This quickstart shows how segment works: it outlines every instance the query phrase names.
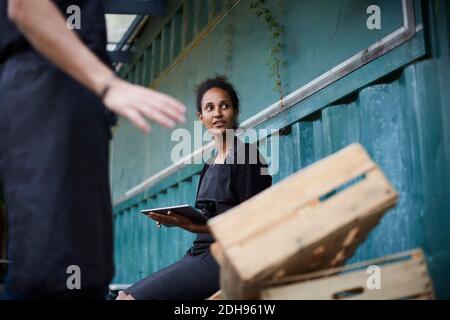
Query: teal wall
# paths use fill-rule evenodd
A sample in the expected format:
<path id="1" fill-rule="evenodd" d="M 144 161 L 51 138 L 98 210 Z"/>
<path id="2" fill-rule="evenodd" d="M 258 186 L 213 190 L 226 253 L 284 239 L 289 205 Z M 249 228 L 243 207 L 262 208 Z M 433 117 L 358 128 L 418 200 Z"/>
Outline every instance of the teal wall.
<path id="1" fill-rule="evenodd" d="M 279 94 L 273 90 L 274 82 L 267 66 L 271 39 L 265 24 L 249 8 L 250 0 L 241 0 L 202 41 L 192 45 L 195 40 L 176 47 L 187 49 L 192 46 L 189 52 L 182 60 L 174 52 L 174 21 L 178 14 L 183 18 L 183 10 L 197 12 L 201 8 L 204 15 L 212 10 L 209 15 L 211 23 L 221 14 L 229 1 L 181 1 L 182 7 L 176 2 L 171 6 L 174 13 L 159 23 L 155 21 L 142 35 L 136 49 L 135 63 L 123 71 L 122 75 L 132 82 L 151 86 L 174 96 L 188 105 L 188 118 L 185 127 L 191 130 L 196 119 L 194 87 L 205 79 L 216 74 L 227 74 L 240 93 L 241 105 L 241 122 L 278 100 Z M 401 1 L 377 1 L 383 8 L 383 25 L 381 30 L 370 31 L 366 27 L 366 9 L 373 1 L 368 0 L 314 1 L 270 1 L 274 13 L 279 14 L 285 28 L 283 42 L 285 49 L 282 53 L 283 66 L 281 72 L 285 92 L 291 92 L 400 27 L 402 21 Z M 170 151 L 176 142 L 171 142 L 169 129 L 159 128 L 149 136 L 140 135 L 129 122 L 122 122 L 114 137 L 112 178 L 114 198 L 120 197 L 128 190 L 151 175 L 165 168 L 170 162 Z M 186 21 L 178 23 L 180 33 L 184 34 L 193 28 L 199 36 L 205 28 L 196 27 L 192 16 L 186 16 Z M 209 3 L 222 3 L 221 10 L 215 10 L 216 6 L 205 6 Z M 167 74 L 171 62 L 177 64 Z M 231 33 L 226 32 L 231 24 Z M 185 37 L 179 36 L 179 42 Z"/>
<path id="2" fill-rule="evenodd" d="M 262 128 L 282 129 L 280 140 L 280 171 L 274 175 L 274 182 L 280 181 L 294 172 L 355 141 L 361 142 L 401 194 L 397 207 L 389 212 L 356 252 L 351 262 L 364 260 L 420 246 L 425 250 L 438 297 L 450 298 L 450 213 L 450 133 L 449 91 L 450 85 L 450 5 L 448 1 L 432 1 L 415 1 L 417 23 L 423 26 L 416 36 L 394 50 L 371 62 L 258 126 Z M 189 1 L 183 2 L 169 1 L 169 15 L 148 25 L 134 49 L 135 63 L 121 70 L 122 76 L 134 82 L 151 86 L 173 95 L 187 103 L 191 112 L 185 128 L 191 129 L 195 111 L 193 89 L 195 84 L 216 73 L 227 73 L 240 92 L 242 104 L 241 122 L 277 101 L 277 94 L 273 89 L 274 82 L 266 65 L 269 53 L 269 36 L 265 26 L 249 8 L 250 1 L 241 1 L 200 41 L 194 42 L 226 9 L 225 0 L 219 8 L 212 5 L 216 1 Z M 284 63 L 281 73 L 285 92 L 289 93 L 401 26 L 401 1 L 367 1 L 355 0 L 289 1 L 272 1 L 285 28 L 282 56 Z M 158 231 L 151 221 L 138 213 L 140 208 L 178 203 L 193 202 L 201 165 L 191 165 L 183 168 L 139 194 L 115 206 L 116 282 L 131 283 L 177 260 L 190 245 L 195 235 L 179 230 L 162 228 Z M 150 136 L 142 135 L 125 121 L 120 121 L 112 141 L 111 175 L 114 199 L 118 199 L 129 189 L 171 164 L 169 156 L 172 143 L 169 130 L 157 128 Z M 370 4 L 378 4 L 382 10 L 382 30 L 367 31 L 365 9 Z M 195 14 L 198 20 L 183 18 L 183 11 Z M 162 52 L 155 56 L 155 46 Z M 168 44 L 166 50 L 157 43 Z M 198 26 L 192 21 L 205 21 Z M 164 30 L 160 41 L 158 34 Z M 164 34 L 172 34 L 166 40 Z"/>

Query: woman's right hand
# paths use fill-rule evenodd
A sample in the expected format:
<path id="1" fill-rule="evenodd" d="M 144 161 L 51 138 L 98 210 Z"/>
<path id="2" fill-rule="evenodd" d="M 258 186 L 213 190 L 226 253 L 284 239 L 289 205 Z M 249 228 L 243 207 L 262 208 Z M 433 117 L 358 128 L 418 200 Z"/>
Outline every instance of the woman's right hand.
<path id="1" fill-rule="evenodd" d="M 117 77 L 111 80 L 110 88 L 104 98 L 103 101 L 107 108 L 129 119 L 132 123 L 145 132 L 150 132 L 151 128 L 146 119 L 154 121 L 168 128 L 173 128 L 178 123 L 184 123 L 185 119 L 186 107 L 181 103 L 175 99 L 165 94 L 137 85 L 129 83 Z"/>

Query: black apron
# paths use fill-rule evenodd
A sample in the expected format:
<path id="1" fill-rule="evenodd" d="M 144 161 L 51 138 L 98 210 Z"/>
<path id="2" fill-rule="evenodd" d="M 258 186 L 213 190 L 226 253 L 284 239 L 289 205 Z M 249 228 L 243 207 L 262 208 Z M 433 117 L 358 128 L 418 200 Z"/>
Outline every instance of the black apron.
<path id="1" fill-rule="evenodd" d="M 206 165 L 207 169 L 200 184 L 197 197 L 197 205 L 204 213 L 208 218 L 212 218 L 224 212 L 238 204 L 237 200 L 231 189 L 231 182 L 232 166 L 227 164 L 214 164 L 210 165 Z M 208 249 L 211 244 L 215 241 L 213 236 L 208 233 L 198 233 L 191 249 L 192 254 L 193 253 L 201 252 Z"/>
<path id="2" fill-rule="evenodd" d="M 205 299 L 220 289 L 219 280 L 220 268 L 211 253 L 210 245 L 215 241 L 213 235 L 198 233 L 193 244 L 180 260 L 160 270 L 141 280 L 124 291 L 137 299 Z M 257 164 L 239 164 L 238 158 L 244 156 L 249 159 L 248 155 L 251 148 L 248 144 L 242 143 L 235 139 L 234 148 L 228 154 L 225 160 L 225 164 L 205 164 L 200 175 L 195 206 L 201 209 L 208 217 L 212 218 L 245 201 L 270 186 L 273 181 L 270 176 L 260 174 L 260 169 L 268 166 L 263 163 L 263 159 L 260 155 Z"/>
<path id="3" fill-rule="evenodd" d="M 11 294 L 32 296 L 47 293 L 67 292 L 68 268 L 73 265 L 79 267 L 81 274 L 81 289 L 107 285 L 113 276 L 113 260 L 112 213 L 108 175 L 108 149 L 110 134 L 110 116 L 101 102 L 94 94 L 69 77 L 31 48 L 14 25 L 9 22 L 6 16 L 6 1 L 2 0 L 0 6 L 0 59 L 4 66 L 0 81 L 0 178 L 3 183 L 8 220 L 8 257 L 11 261 L 8 271 L 6 291 Z M 106 33 L 102 0 L 87 0 L 81 1 L 54 1 L 64 14 L 68 5 L 78 5 L 81 9 L 81 30 L 76 30 L 80 38 L 105 63 L 109 63 L 106 52 Z"/>
<path id="4" fill-rule="evenodd" d="M 160 270 L 141 280 L 124 291 L 133 296 L 134 299 L 141 300 L 147 299 L 152 300 L 192 300 L 205 299 L 220 289 L 219 278 L 219 266 L 212 255 L 209 248 L 214 241 L 213 235 L 207 234 L 199 233 L 192 246 L 179 261 Z M 231 166 L 224 164 L 217 164 L 208 167 L 201 181 L 199 188 L 197 200 L 198 205 L 210 219 L 237 204 L 236 200 L 230 189 L 231 183 Z"/>

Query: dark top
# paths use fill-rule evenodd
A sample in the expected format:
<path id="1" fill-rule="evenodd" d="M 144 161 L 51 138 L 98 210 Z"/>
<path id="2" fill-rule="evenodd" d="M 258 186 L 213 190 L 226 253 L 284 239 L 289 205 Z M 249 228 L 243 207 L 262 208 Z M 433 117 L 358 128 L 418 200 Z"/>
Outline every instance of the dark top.
<path id="1" fill-rule="evenodd" d="M 7 17 L 7 1 L 0 0 L 0 55 L 3 60 L 0 82 L 0 172 L 8 214 L 8 259 L 12 261 L 9 265 L 5 291 L 16 295 L 33 295 L 67 292 L 68 266 L 75 265 L 81 268 L 81 290 L 106 285 L 111 280 L 114 271 L 113 258 L 112 214 L 108 174 L 108 163 L 109 127 L 104 106 L 96 95 L 60 70 L 32 48 Z M 107 62 L 105 22 L 102 0 L 66 1 L 54 1 L 64 15 L 68 5 L 78 5 L 81 10 L 81 30 L 75 30 L 82 41 L 102 59 Z"/>
<path id="2" fill-rule="evenodd" d="M 200 209 L 210 218 L 214 217 L 243 202 L 267 188 L 271 186 L 272 182 L 271 176 L 267 174 L 267 164 L 255 146 L 243 142 L 235 137 L 235 142 L 234 146 L 225 159 L 225 164 L 205 164 L 201 173 L 200 178 L 195 206 Z M 199 233 L 190 250 L 194 254 L 204 252 L 215 240 L 211 234 Z M 261 174 L 263 170 L 266 174 Z"/>
<path id="3" fill-rule="evenodd" d="M 81 20 L 81 29 L 74 29 L 84 44 L 88 46 L 99 58 L 109 65 L 110 61 L 106 52 L 106 27 L 104 15 L 103 0 L 52 0 L 60 10 L 63 15 L 67 17 L 73 13 L 66 14 L 67 8 L 72 5 L 76 5 L 80 7 Z M 7 60 L 11 56 L 19 52 L 32 49 L 31 46 L 17 28 L 7 17 L 7 9 L 8 1 L 0 0 L 0 64 Z"/>
<path id="4" fill-rule="evenodd" d="M 103 2 L 102 0 L 52 0 L 64 16 L 68 17 L 72 15 L 72 11 L 68 14 L 66 13 L 69 6 L 76 5 L 80 8 L 80 14 L 81 28 L 74 30 L 83 43 L 104 63 L 109 66 L 112 66 L 112 62 L 106 50 L 107 42 L 107 36 Z M 27 51 L 31 51 L 35 52 L 37 56 L 41 57 L 32 47 L 16 26 L 10 21 L 7 15 L 8 0 L 0 0 L 0 66 L 13 56 L 19 53 Z M 106 108 L 105 110 L 106 120 L 109 125 L 113 126 L 117 124 L 117 116 Z M 0 68 L 0 76 L 2 71 Z"/>

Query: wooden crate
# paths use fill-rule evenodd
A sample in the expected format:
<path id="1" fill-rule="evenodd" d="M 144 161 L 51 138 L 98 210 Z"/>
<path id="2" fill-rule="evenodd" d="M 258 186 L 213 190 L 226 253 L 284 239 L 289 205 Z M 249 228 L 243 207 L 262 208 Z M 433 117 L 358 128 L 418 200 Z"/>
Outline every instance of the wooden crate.
<path id="1" fill-rule="evenodd" d="M 219 291 L 218 291 L 209 297 L 207 300 L 223 300 L 222 294 L 220 289 Z"/>
<path id="2" fill-rule="evenodd" d="M 372 299 L 377 300 L 384 299 L 434 299 L 433 287 L 428 272 L 425 258 L 422 250 L 416 249 L 411 251 L 343 267 L 290 277 L 265 283 L 262 287 L 267 287 L 261 291 L 261 299 L 293 300 L 302 299 L 327 300 L 339 300 L 343 299 L 362 300 Z M 374 279 L 375 275 L 379 276 L 379 288 L 377 288 Z M 377 266 L 370 271 L 370 266 Z"/>
<path id="3" fill-rule="evenodd" d="M 362 146 L 358 144 L 353 144 L 338 152 L 302 170 L 225 213 L 211 219 L 208 223 L 216 240 L 216 244 L 213 253 L 221 267 L 220 279 L 222 292 L 224 299 L 259 299 L 259 285 L 262 281 L 334 267 L 344 264 L 388 209 L 396 204 L 397 194 L 382 172 L 370 158 Z"/>

